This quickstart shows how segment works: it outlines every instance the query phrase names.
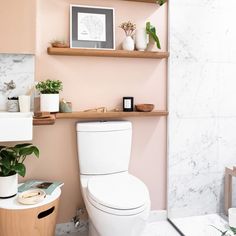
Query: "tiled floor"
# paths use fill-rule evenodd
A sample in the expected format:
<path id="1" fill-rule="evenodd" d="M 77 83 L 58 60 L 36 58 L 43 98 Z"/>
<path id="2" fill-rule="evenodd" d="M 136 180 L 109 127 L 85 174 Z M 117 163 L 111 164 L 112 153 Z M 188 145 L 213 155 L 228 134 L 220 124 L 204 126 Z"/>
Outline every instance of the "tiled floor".
<path id="1" fill-rule="evenodd" d="M 159 222 L 151 223 L 149 224 L 143 235 L 144 236 L 180 236 L 170 224 L 166 221 L 157 221 Z M 76 233 L 72 234 L 68 234 L 64 236 L 88 236 L 87 233 Z"/>
<path id="2" fill-rule="evenodd" d="M 228 229 L 228 222 L 219 215 L 217 214 L 209 214 L 211 215 L 198 216 L 188 217 L 184 218 L 172 219 L 172 221 L 185 236 L 221 236 L 221 233 L 216 230 L 212 226 L 216 227 L 221 230 L 224 231 Z"/>
<path id="3" fill-rule="evenodd" d="M 151 223 L 149 224 L 146 231 L 145 231 L 143 236 L 180 236 L 178 232 L 174 229 L 168 221 L 157 221 L 159 222 Z"/>

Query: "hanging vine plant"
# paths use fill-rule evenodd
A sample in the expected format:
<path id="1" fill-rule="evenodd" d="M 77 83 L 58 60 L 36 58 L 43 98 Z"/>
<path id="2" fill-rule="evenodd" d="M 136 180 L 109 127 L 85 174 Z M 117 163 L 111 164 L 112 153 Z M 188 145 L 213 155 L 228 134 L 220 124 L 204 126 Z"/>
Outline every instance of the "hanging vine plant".
<path id="1" fill-rule="evenodd" d="M 157 0 L 157 4 L 161 5 L 160 6 L 164 4 L 167 0 Z"/>

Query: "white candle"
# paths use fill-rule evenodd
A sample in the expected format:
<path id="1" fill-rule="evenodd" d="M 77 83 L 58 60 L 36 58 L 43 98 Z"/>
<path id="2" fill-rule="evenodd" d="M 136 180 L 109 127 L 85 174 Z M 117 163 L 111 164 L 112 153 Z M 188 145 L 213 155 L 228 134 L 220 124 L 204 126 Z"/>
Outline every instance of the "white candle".
<path id="1" fill-rule="evenodd" d="M 235 228 L 236 228 L 236 208 L 229 208 L 228 210 L 229 222 L 229 226 Z"/>

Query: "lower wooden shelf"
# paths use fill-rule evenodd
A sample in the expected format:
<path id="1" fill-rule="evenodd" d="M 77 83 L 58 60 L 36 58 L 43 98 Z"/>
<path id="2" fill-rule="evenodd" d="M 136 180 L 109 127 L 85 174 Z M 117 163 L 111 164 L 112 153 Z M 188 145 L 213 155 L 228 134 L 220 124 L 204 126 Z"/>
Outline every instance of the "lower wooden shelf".
<path id="1" fill-rule="evenodd" d="M 55 124 L 56 120 L 59 119 L 106 119 L 132 117 L 153 117 L 164 116 L 168 116 L 168 111 L 162 110 L 158 110 L 160 111 L 144 112 L 79 112 L 65 113 L 61 113 L 51 114 L 50 117 L 46 118 L 34 118 L 33 123 L 33 125 L 37 126 L 42 125 L 51 125 Z"/>
<path id="2" fill-rule="evenodd" d="M 56 120 L 55 115 L 50 115 L 49 117 L 43 118 L 34 118 L 33 120 L 33 124 L 34 126 L 43 125 L 52 125 L 54 124 Z"/>
<path id="3" fill-rule="evenodd" d="M 81 112 L 63 113 L 57 113 L 56 115 L 56 119 L 99 119 L 104 118 L 102 119 L 109 118 L 115 118 L 134 117 L 149 117 L 162 116 L 166 116 L 168 115 L 168 111 L 162 110 L 158 111 L 146 112 Z"/>

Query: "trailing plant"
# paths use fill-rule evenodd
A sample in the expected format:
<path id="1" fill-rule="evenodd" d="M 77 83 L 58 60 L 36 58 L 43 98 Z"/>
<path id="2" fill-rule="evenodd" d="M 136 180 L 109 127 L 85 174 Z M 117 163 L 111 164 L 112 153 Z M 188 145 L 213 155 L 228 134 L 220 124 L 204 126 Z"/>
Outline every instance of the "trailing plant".
<path id="1" fill-rule="evenodd" d="M 119 27 L 124 30 L 124 31 L 127 37 L 128 36 L 132 36 L 133 33 L 136 29 L 136 25 L 130 21 L 126 22 L 123 22 Z"/>
<path id="2" fill-rule="evenodd" d="M 161 49 L 161 47 L 159 39 L 156 33 L 156 28 L 153 26 L 152 26 L 150 22 L 147 22 L 146 25 L 146 31 L 150 38 L 151 37 L 152 37 L 156 43 L 157 47 L 157 48 Z"/>
<path id="3" fill-rule="evenodd" d="M 228 227 L 231 229 L 229 230 L 223 231 L 219 229 L 212 225 L 210 226 L 214 228 L 217 230 L 221 233 L 221 236 L 232 236 L 236 235 L 236 228 L 232 227 Z"/>
<path id="4" fill-rule="evenodd" d="M 167 0 L 157 0 L 157 2 L 160 6 L 164 4 L 166 1 Z"/>
<path id="5" fill-rule="evenodd" d="M 34 146 L 30 143 L 26 143 L 22 144 L 18 144 L 12 147 L 10 146 L 0 146 L 0 176 L 8 176 L 13 175 L 17 173 L 21 176 L 24 177 L 26 172 L 26 168 L 24 164 L 26 157 L 33 154 L 37 157 L 39 157 L 39 149 L 35 146 Z"/>
<path id="6" fill-rule="evenodd" d="M 36 85 L 36 89 L 42 94 L 58 94 L 61 90 L 62 92 L 63 87 L 62 82 L 59 80 L 51 80 L 49 79 L 45 81 L 41 81 Z"/>

